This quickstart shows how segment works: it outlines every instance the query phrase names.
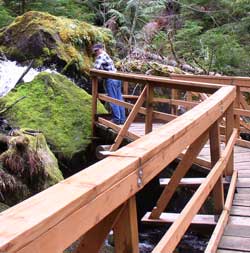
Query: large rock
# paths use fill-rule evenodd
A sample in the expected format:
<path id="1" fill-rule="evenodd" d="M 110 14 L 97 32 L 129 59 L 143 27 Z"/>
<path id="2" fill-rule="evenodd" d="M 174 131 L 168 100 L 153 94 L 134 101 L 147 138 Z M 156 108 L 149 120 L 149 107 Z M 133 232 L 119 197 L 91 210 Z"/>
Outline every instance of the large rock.
<path id="1" fill-rule="evenodd" d="M 113 48 L 114 41 L 110 30 L 103 28 L 96 27 L 87 23 L 62 17 L 53 16 L 47 13 L 32 11 L 30 11 L 21 16 L 17 17 L 13 22 L 0 33 L 0 51 L 2 51 L 12 60 L 16 60 L 19 62 L 24 62 L 35 58 L 35 67 L 55 65 L 62 72 L 83 80 L 85 75 L 87 78 L 89 70 L 92 65 L 93 59 L 91 49 L 92 45 L 97 42 L 101 42 L 104 43 L 109 51 Z"/>
<path id="2" fill-rule="evenodd" d="M 34 194 L 43 190 L 57 183 L 63 179 L 62 174 L 58 166 L 57 160 L 48 147 L 44 135 L 41 133 L 29 130 L 14 130 L 11 135 L 0 135 L 0 144 L 1 148 L 0 161 L 0 198 L 3 203 L 11 206 L 29 197 Z"/>
<path id="3" fill-rule="evenodd" d="M 8 121 L 11 126 L 22 128 L 34 129 L 43 132 L 52 151 L 57 157 L 61 163 L 60 165 L 64 165 L 71 166 L 72 171 L 78 164 L 82 169 L 88 160 L 86 152 L 91 142 L 91 121 L 92 97 L 85 91 L 74 84 L 64 76 L 59 74 L 42 72 L 32 82 L 23 84 L 14 89 L 4 97 L 0 98 L 0 111 L 6 111 L 3 115 Z M 102 104 L 98 104 L 98 109 L 101 114 L 106 112 Z M 9 108 L 8 110 L 3 108 Z"/>

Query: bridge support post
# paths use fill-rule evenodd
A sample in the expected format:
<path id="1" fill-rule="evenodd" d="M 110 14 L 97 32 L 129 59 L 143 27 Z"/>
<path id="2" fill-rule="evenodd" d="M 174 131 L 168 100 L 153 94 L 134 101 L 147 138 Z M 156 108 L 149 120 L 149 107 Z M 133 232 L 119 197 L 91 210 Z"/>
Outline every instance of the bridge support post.
<path id="1" fill-rule="evenodd" d="M 221 151 L 220 150 L 220 140 L 219 123 L 217 120 L 212 126 L 209 133 L 210 140 L 210 144 L 211 164 L 211 168 L 213 167 L 220 158 Z M 222 176 L 220 176 L 214 187 L 213 191 L 214 205 L 215 213 L 220 215 L 223 210 L 224 206 L 224 190 L 223 185 Z"/>
<path id="2" fill-rule="evenodd" d="M 138 228 L 137 220 L 136 201 L 135 196 L 132 196 L 127 202 L 127 204 L 124 210 L 121 214 L 118 221 L 117 222 L 114 227 L 114 235 L 115 253 L 139 253 L 139 249 Z"/>

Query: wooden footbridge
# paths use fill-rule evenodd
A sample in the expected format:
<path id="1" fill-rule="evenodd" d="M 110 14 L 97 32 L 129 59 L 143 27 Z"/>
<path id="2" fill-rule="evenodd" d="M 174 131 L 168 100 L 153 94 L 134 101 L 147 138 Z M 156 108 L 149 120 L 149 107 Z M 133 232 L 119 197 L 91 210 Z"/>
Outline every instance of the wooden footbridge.
<path id="1" fill-rule="evenodd" d="M 110 230 L 114 231 L 115 253 L 139 253 L 138 232 L 135 195 L 174 160 L 179 157 L 180 161 L 171 178 L 160 181 L 164 189 L 154 208 L 144 215 L 143 221 L 153 223 L 173 223 L 152 252 L 157 253 L 173 252 L 189 227 L 193 223 L 214 225 L 213 233 L 205 251 L 206 253 L 213 252 L 227 253 L 238 252 L 250 252 L 250 157 L 249 153 L 250 143 L 240 138 L 240 133 L 249 133 L 250 126 L 247 122 L 250 116 L 250 105 L 245 101 L 250 91 L 250 78 L 173 75 L 168 78 L 122 73 L 111 73 L 93 70 L 92 75 L 93 114 L 92 118 L 93 134 L 96 125 L 103 125 L 118 132 L 114 144 L 105 152 L 106 158 L 67 179 L 0 214 L 0 253 L 61 253 L 70 245 L 78 239 L 77 253 L 98 253 Z M 126 107 L 129 112 L 125 125 L 116 125 L 96 113 L 98 100 L 115 103 Z M 178 185 L 199 185 L 192 197 L 180 214 L 171 214 L 164 212 Z M 98 77 L 119 79 L 124 82 L 124 101 L 119 101 L 98 92 Z M 208 171 L 207 177 L 192 179 L 184 177 L 193 164 L 198 164 Z M 213 199 L 214 207 L 213 216 L 198 213 L 209 196 Z M 170 109 L 169 113 L 156 111 L 155 106 L 158 102 Z M 129 94 L 133 84 L 141 89 L 137 96 Z M 120 147 L 124 138 L 134 140 L 130 144 Z M 177 117 L 179 109 L 187 112 Z M 144 116 L 136 123 L 138 113 Z M 165 94 L 172 94 L 168 98 Z"/>

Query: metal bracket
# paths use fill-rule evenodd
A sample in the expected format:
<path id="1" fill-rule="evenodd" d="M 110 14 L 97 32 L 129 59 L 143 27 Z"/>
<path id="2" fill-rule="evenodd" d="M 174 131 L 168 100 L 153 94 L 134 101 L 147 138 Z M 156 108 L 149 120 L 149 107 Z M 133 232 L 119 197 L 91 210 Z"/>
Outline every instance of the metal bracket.
<path id="1" fill-rule="evenodd" d="M 139 158 L 139 163 L 138 174 L 137 183 L 138 187 L 142 187 L 143 183 L 143 171 L 142 167 L 141 158 Z"/>
<path id="2" fill-rule="evenodd" d="M 221 114 L 222 113 L 224 113 L 224 108 L 223 103 L 220 107 Z"/>

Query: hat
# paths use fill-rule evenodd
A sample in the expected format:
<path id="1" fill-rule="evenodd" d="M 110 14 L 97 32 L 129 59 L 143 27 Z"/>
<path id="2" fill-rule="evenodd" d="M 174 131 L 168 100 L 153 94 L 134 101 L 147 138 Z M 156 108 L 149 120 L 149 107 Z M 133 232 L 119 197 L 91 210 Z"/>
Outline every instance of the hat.
<path id="1" fill-rule="evenodd" d="M 92 48 L 92 50 L 93 52 L 100 49 L 103 49 L 103 45 L 100 43 L 96 43 L 98 44 L 94 44 Z"/>

